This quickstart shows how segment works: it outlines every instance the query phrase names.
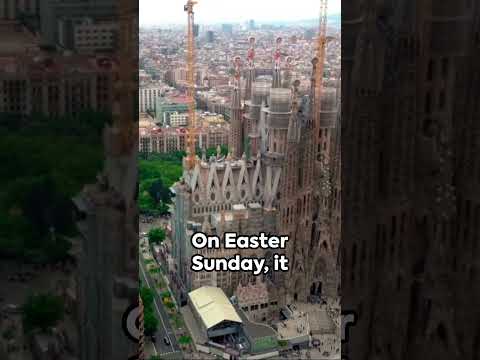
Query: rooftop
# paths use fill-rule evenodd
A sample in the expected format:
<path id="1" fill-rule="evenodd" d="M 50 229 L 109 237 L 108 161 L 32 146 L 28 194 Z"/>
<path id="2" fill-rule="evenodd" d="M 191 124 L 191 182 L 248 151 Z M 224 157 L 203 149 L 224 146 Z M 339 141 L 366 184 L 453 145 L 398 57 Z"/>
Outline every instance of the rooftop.
<path id="1" fill-rule="evenodd" d="M 192 304 L 200 316 L 206 327 L 209 329 L 218 324 L 224 321 L 230 321 L 240 323 L 242 323 L 242 320 L 225 294 L 222 289 L 216 287 L 204 286 L 189 293 L 189 297 Z"/>

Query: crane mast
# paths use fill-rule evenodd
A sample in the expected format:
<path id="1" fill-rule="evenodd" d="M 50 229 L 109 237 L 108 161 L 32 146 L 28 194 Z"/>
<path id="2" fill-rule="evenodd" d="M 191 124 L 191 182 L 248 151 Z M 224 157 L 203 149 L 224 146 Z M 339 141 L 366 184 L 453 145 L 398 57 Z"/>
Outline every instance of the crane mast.
<path id="1" fill-rule="evenodd" d="M 194 13 L 193 8 L 197 3 L 196 1 L 188 0 L 186 5 L 184 6 L 184 10 L 188 15 L 187 42 L 187 87 L 188 109 L 187 145 L 187 153 L 186 164 L 188 169 L 192 169 L 194 167 L 196 158 L 195 153 L 195 135 L 196 130 L 195 107 L 195 51 L 194 28 Z"/>
<path id="2" fill-rule="evenodd" d="M 317 60 L 315 76 L 315 99 L 314 120 L 315 126 L 319 126 L 320 108 L 322 92 L 323 82 L 323 77 L 325 58 L 326 47 L 327 37 L 326 30 L 327 32 L 327 16 L 328 0 L 320 0 L 320 11 L 319 32 L 317 40 L 316 56 Z"/>

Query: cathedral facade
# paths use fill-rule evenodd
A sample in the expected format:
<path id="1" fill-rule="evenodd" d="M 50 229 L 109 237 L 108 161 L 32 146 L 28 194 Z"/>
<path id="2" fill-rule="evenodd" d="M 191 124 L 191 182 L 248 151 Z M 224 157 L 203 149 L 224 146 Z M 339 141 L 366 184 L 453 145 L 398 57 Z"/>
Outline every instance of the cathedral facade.
<path id="1" fill-rule="evenodd" d="M 185 166 L 183 176 L 179 182 L 174 185 L 175 199 L 172 222 L 174 282 L 179 290 L 177 296 L 181 300 L 187 292 L 204 285 L 220 286 L 228 296 L 236 295 L 237 289 L 266 287 L 272 312 L 282 306 L 296 301 L 305 302 L 311 300 L 311 295 L 320 295 L 321 281 L 328 278 L 315 275 L 316 270 L 326 271 L 332 269 L 319 263 L 318 211 L 323 193 L 316 191 L 319 185 L 317 157 L 319 124 L 315 122 L 309 99 L 315 95 L 301 96 L 298 90 L 298 82 L 292 82 L 288 71 L 282 73 L 277 60 L 272 81 L 256 76 L 251 61 L 246 77 L 246 94 L 241 94 L 240 81 L 236 81 L 232 94 L 232 111 L 230 145 L 229 155 L 197 158 L 192 170 Z M 189 269 L 191 256 L 202 251 L 205 257 L 232 257 L 235 253 L 227 249 L 195 250 L 190 243 L 191 234 L 199 231 L 221 237 L 225 231 L 233 231 L 243 235 L 253 235 L 262 232 L 278 235 L 288 235 L 287 248 L 280 250 L 288 257 L 290 270 L 285 273 L 271 273 L 256 278 L 252 275 L 230 272 L 220 273 L 196 273 Z M 273 251 L 263 250 L 245 250 L 240 255 L 263 257 L 272 262 Z M 333 285 L 325 295 L 336 296 L 337 285 Z M 329 231 L 322 234 L 322 239 L 329 237 Z M 329 280 L 336 282 L 336 276 L 328 276 Z"/>
<path id="2" fill-rule="evenodd" d="M 342 347 L 356 359 L 477 359 L 480 353 L 480 337 L 478 304 L 478 251 L 480 208 L 478 193 L 479 155 L 478 147 L 479 2 L 446 0 L 441 2 L 421 1 L 367 1 L 352 3 L 342 9 L 342 88 L 343 100 L 342 139 L 343 205 L 341 254 L 342 262 L 342 309 L 357 311 L 358 323 L 351 329 L 349 343 Z"/>

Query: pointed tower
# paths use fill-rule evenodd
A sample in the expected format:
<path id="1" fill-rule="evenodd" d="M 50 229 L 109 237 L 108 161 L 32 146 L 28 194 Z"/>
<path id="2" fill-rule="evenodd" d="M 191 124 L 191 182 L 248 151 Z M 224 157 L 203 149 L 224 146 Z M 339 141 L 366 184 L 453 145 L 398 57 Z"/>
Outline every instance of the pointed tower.
<path id="1" fill-rule="evenodd" d="M 247 56 L 248 68 L 246 80 L 246 85 L 244 99 L 246 101 L 250 100 L 252 95 L 252 85 L 255 81 L 256 75 L 254 62 L 255 50 L 254 48 L 255 44 L 255 39 L 254 37 L 250 37 L 249 41 L 250 45 Z"/>
<path id="2" fill-rule="evenodd" d="M 282 87 L 286 88 L 290 88 L 292 85 L 292 79 L 294 78 L 293 69 L 293 57 L 289 56 L 288 56 L 286 60 L 286 69 L 284 73 Z"/>
<path id="3" fill-rule="evenodd" d="M 240 67 L 241 65 L 239 57 L 236 57 L 234 63 L 235 68 L 234 81 L 234 85 L 232 93 L 231 104 L 231 134 L 230 139 L 229 148 L 235 152 L 232 155 L 234 159 L 239 159 L 243 152 L 243 135 L 242 112 L 241 96 L 240 85 Z"/>
<path id="4" fill-rule="evenodd" d="M 274 55 L 274 60 L 273 79 L 272 88 L 281 88 L 282 86 L 281 65 L 281 55 L 280 46 L 282 42 L 282 38 L 278 37 L 276 41 L 276 49 Z"/>
<path id="5" fill-rule="evenodd" d="M 287 134 L 287 142 L 298 143 L 300 139 L 301 131 L 299 124 L 297 113 L 298 111 L 298 90 L 299 82 L 300 81 L 296 80 L 293 86 L 292 103 L 292 116 L 290 117 Z"/>

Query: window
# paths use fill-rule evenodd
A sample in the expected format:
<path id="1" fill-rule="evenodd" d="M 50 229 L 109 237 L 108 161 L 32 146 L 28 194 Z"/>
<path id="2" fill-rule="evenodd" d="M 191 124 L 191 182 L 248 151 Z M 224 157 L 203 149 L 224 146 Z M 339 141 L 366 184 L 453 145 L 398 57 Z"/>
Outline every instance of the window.
<path id="1" fill-rule="evenodd" d="M 427 79 L 428 81 L 432 81 L 433 77 L 434 65 L 433 60 L 430 60 L 428 65 L 427 74 Z"/>
<path id="2" fill-rule="evenodd" d="M 431 109 L 431 96 L 430 92 L 427 92 L 425 99 L 425 113 L 430 113 Z"/>
<path id="3" fill-rule="evenodd" d="M 440 109 L 444 109 L 445 107 L 445 103 L 446 99 L 445 92 L 446 91 L 442 90 L 439 95 L 439 107 Z"/>
<path id="4" fill-rule="evenodd" d="M 448 62 L 448 58 L 443 58 L 442 61 L 442 77 L 445 78 L 448 76 L 448 66 L 449 66 Z"/>

